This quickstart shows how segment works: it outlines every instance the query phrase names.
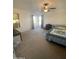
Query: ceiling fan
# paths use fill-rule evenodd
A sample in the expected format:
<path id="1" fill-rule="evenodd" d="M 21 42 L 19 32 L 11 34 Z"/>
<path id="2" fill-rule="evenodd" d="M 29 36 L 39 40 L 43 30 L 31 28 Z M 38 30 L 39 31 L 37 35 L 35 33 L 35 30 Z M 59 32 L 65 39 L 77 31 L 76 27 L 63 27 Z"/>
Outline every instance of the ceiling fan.
<path id="1" fill-rule="evenodd" d="M 52 9 L 57 9 L 55 7 L 51 8 L 49 8 L 49 4 L 48 3 L 44 3 L 43 6 L 43 11 L 46 12 L 50 11 Z"/>

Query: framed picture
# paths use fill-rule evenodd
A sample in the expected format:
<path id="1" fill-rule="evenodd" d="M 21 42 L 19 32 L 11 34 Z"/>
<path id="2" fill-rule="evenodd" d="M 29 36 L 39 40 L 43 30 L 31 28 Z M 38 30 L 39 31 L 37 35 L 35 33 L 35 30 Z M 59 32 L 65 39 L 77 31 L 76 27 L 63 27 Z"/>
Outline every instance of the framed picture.
<path id="1" fill-rule="evenodd" d="M 19 28 L 20 26 L 20 24 L 19 13 L 13 13 L 13 28 Z"/>

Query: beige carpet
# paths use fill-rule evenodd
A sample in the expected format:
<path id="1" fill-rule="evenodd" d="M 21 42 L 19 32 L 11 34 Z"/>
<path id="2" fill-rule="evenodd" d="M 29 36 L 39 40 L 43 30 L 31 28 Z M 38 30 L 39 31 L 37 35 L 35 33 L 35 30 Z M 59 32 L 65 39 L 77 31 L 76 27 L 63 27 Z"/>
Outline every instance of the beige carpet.
<path id="1" fill-rule="evenodd" d="M 41 30 L 33 30 L 31 31 L 30 31 L 22 33 L 22 37 L 23 41 L 15 48 L 15 52 L 17 57 L 25 57 L 27 59 L 66 59 L 66 48 L 63 47 L 53 43 L 50 43 L 46 40 L 45 35 L 45 31 Z"/>

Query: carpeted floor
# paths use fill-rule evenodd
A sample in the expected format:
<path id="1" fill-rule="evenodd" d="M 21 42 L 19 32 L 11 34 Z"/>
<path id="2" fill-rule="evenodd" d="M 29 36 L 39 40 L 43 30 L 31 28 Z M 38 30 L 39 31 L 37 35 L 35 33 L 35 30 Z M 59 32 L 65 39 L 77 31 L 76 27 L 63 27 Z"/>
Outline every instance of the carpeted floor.
<path id="1" fill-rule="evenodd" d="M 56 44 L 48 42 L 45 37 L 45 31 L 41 30 L 33 30 L 31 31 L 30 31 L 22 33 L 22 37 L 23 41 L 21 41 L 21 43 L 15 48 L 15 52 L 17 57 L 25 57 L 27 59 L 66 59 L 66 48 Z"/>

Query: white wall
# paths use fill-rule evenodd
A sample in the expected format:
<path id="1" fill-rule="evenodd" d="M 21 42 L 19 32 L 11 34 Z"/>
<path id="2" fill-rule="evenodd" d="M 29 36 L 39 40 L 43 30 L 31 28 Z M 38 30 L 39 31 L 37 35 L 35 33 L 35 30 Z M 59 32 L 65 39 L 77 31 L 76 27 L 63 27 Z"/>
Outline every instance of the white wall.
<path id="1" fill-rule="evenodd" d="M 35 5 L 35 1 L 37 0 L 30 1 L 32 0 L 14 0 L 13 3 L 14 5 L 13 6 L 14 12 L 18 12 L 20 15 L 20 22 L 21 26 L 20 30 L 23 31 L 27 31 L 31 29 L 32 27 L 31 26 L 32 22 L 31 24 L 32 18 L 32 12 L 31 11 L 35 12 L 33 11 L 37 12 L 39 11 L 33 10 L 34 6 L 36 9 L 37 7 L 36 8 L 37 2 Z M 56 0 L 56 2 L 54 6 L 57 8 L 54 10 L 50 10 L 49 12 L 44 14 L 44 25 L 49 23 L 50 24 L 64 24 L 65 26 L 66 22 L 66 0 Z M 51 7 L 53 7 L 52 5 Z M 34 1 L 34 2 L 33 3 L 33 1 Z M 39 4 L 38 3 L 38 5 L 39 5 Z"/>
<path id="2" fill-rule="evenodd" d="M 49 23 L 50 24 L 61 24 L 59 25 L 63 24 L 66 25 L 66 0 L 57 0 L 55 5 L 57 5 L 55 7 L 57 8 L 53 10 L 51 10 L 48 12 L 44 14 L 44 25 Z"/>
<path id="3" fill-rule="evenodd" d="M 20 22 L 20 26 L 22 27 L 19 28 L 22 32 L 30 30 L 32 28 L 31 25 L 32 27 L 31 20 L 32 20 L 31 16 L 29 12 L 25 10 L 19 9 L 14 8 L 13 11 L 15 13 L 19 13 Z"/>

